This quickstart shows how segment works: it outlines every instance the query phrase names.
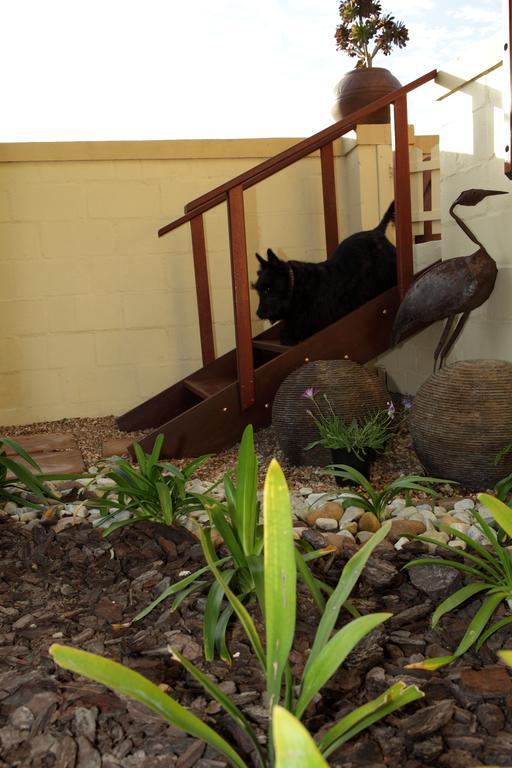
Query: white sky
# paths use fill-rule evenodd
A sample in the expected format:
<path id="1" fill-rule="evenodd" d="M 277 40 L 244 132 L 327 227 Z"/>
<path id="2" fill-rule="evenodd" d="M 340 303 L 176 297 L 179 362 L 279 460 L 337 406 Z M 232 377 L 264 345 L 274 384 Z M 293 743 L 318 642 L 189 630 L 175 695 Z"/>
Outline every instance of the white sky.
<path id="1" fill-rule="evenodd" d="M 354 61 L 335 49 L 334 33 L 338 20 L 338 0 L 4 0 L 2 7 L 2 43 L 0 49 L 0 66 L 2 73 L 2 117 L 0 121 L 0 142 L 33 141 L 206 138 L 237 138 L 311 135 L 331 123 L 332 89 L 343 73 L 354 66 Z M 404 85 L 433 68 L 446 69 L 451 61 L 461 56 L 471 57 L 473 49 L 501 31 L 501 0 L 479 0 L 478 6 L 454 0 L 383 0 L 383 11 L 392 13 L 409 27 L 410 42 L 387 58 L 379 54 L 374 65 L 390 68 Z M 431 109 L 434 87 L 411 100 L 410 117 L 418 132 L 435 132 Z"/>

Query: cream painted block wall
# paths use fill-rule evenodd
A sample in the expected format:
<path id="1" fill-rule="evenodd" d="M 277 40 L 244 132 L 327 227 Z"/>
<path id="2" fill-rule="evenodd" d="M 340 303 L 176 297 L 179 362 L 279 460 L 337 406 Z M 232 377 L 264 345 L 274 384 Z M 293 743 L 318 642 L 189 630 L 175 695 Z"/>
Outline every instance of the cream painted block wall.
<path id="1" fill-rule="evenodd" d="M 18 424 L 77 416 L 118 415 L 201 367 L 201 356 L 189 225 L 158 239 L 157 229 L 180 216 L 188 202 L 296 142 L 297 138 L 227 141 L 118 142 L 0 145 L 0 425 Z M 256 279 L 257 261 L 252 254 L 272 248 L 281 258 L 320 261 L 326 257 L 319 153 L 316 153 L 245 192 L 246 227 L 250 280 Z M 389 126 L 358 126 L 357 138 L 337 141 L 335 155 L 340 239 L 358 230 L 375 226 L 392 198 L 392 160 Z M 218 356 L 235 346 L 226 205 L 221 205 L 204 215 L 216 349 Z M 254 334 L 264 326 L 255 316 L 256 294 L 251 292 Z"/>
<path id="2" fill-rule="evenodd" d="M 18 424 L 76 416 L 98 416 L 123 412 L 202 366 L 190 234 L 188 225 L 159 239 L 156 229 L 183 214 L 183 204 L 295 143 L 297 139 L 228 141 L 124 142 L 0 145 L 0 425 Z M 245 193 L 250 279 L 256 276 L 255 250 L 264 253 L 269 246 L 283 257 L 322 260 L 325 254 L 319 155 L 314 155 Z M 226 207 L 222 205 L 205 215 L 206 235 L 217 351 L 220 355 L 234 346 L 233 315 Z M 254 332 L 263 325 L 255 319 Z"/>
<path id="3" fill-rule="evenodd" d="M 465 81 L 495 64 L 501 57 L 500 47 L 493 43 L 468 59 L 454 63 L 449 72 L 439 72 L 439 96 L 455 88 L 461 88 L 437 103 L 440 128 L 441 198 L 442 240 L 438 245 L 442 259 L 468 255 L 478 248 L 462 231 L 448 213 L 451 204 L 464 189 L 480 188 L 512 192 L 512 184 L 504 174 L 504 157 L 505 135 L 503 127 L 502 95 L 506 74 L 502 67 L 465 85 Z M 512 285 L 512 194 L 487 198 L 474 208 L 459 208 L 457 212 L 497 262 L 498 275 L 494 291 L 486 303 L 472 313 L 461 335 L 448 358 L 448 363 L 464 359 L 493 358 L 512 361 L 512 304 L 510 300 Z M 432 373 L 433 355 L 444 324 L 437 323 L 380 358 L 378 362 L 387 369 L 390 387 L 399 392 L 413 394 Z"/>

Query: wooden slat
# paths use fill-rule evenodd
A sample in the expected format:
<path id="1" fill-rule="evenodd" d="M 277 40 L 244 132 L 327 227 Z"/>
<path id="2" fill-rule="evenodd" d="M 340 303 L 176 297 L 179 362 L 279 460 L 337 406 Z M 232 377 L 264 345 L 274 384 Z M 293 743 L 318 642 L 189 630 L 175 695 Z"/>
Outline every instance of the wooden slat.
<path id="1" fill-rule="evenodd" d="M 412 281 L 413 275 L 413 240 L 411 220 L 412 215 L 411 208 L 410 178 L 407 109 L 407 101 L 405 95 L 395 101 L 394 116 L 395 146 L 395 175 L 394 180 L 396 213 L 395 213 L 398 285 L 400 295 L 403 299 Z"/>
<path id="2" fill-rule="evenodd" d="M 253 404 L 255 399 L 251 317 L 250 312 L 249 285 L 243 192 L 242 186 L 230 190 L 228 196 L 228 214 L 232 277 L 236 340 L 238 377 L 241 407 L 244 411 Z"/>
<path id="3" fill-rule="evenodd" d="M 159 427 L 139 443 L 145 451 L 150 451 L 158 433 L 165 434 L 162 455 L 168 458 L 190 457 L 205 453 L 220 451 L 238 441 L 246 424 L 251 423 L 256 428 L 267 426 L 271 420 L 271 405 L 277 389 L 288 374 L 308 361 L 346 358 L 363 364 L 388 350 L 392 324 L 399 304 L 398 290 L 393 288 L 299 344 L 269 361 L 255 371 L 257 399 L 252 406 L 245 410 L 241 409 L 236 383 Z M 208 429 L 203 428 L 206 422 Z"/>
<path id="4" fill-rule="evenodd" d="M 263 340 L 253 339 L 253 348 L 272 352 L 278 354 L 288 351 L 290 348 L 289 346 L 281 344 L 278 340 Z"/>
<path id="5" fill-rule="evenodd" d="M 333 253 L 339 242 L 338 229 L 336 195 L 333 142 L 331 142 L 321 147 L 321 165 L 325 231 L 327 256 Z"/>
<path id="6" fill-rule="evenodd" d="M 215 350 L 208 273 L 203 216 L 199 215 L 190 220 L 191 230 L 196 290 L 200 336 L 203 364 L 207 365 L 215 359 Z"/>
<path id="7" fill-rule="evenodd" d="M 234 383 L 235 379 L 227 377 L 216 377 L 196 379 L 189 377 L 183 381 L 185 386 L 191 391 L 203 399 L 210 397 Z"/>

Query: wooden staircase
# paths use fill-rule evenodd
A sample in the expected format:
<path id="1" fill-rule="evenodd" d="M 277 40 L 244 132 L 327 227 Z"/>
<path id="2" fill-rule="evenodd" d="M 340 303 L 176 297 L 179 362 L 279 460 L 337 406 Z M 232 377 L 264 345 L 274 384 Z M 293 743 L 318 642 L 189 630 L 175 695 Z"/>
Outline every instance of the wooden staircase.
<path id="1" fill-rule="evenodd" d="M 347 358 L 363 364 L 388 349 L 392 322 L 399 304 L 399 291 L 395 287 L 296 346 L 284 347 L 276 338 L 277 325 L 255 337 L 253 343 L 255 388 L 259 395 L 253 404 L 245 410 L 240 409 L 239 388 L 235 349 L 229 352 L 120 417 L 117 422 L 122 430 L 131 431 L 153 427 L 154 431 L 139 442 L 145 451 L 149 451 L 159 433 L 165 433 L 165 455 L 169 457 L 189 457 L 220 450 L 238 441 L 245 425 L 252 423 L 256 429 L 270 424 L 273 398 L 279 386 L 289 373 L 310 360 Z"/>
<path id="2" fill-rule="evenodd" d="M 159 237 L 187 223 L 191 230 L 203 363 L 203 367 L 118 418 L 119 429 L 128 431 L 153 429 L 139 444 L 146 452 L 150 451 L 158 433 L 165 434 L 162 455 L 168 458 L 189 457 L 221 450 L 238 441 L 246 424 L 251 423 L 257 428 L 270 424 L 273 398 L 280 384 L 289 373 L 307 362 L 322 359 L 348 359 L 361 363 L 367 362 L 388 349 L 392 323 L 400 301 L 413 279 L 411 208 L 408 142 L 407 93 L 433 79 L 437 74 L 433 71 L 362 109 L 186 205 L 184 216 L 159 230 Z M 243 191 L 315 151 L 320 150 L 327 254 L 331 253 L 339 242 L 338 234 L 333 142 L 365 120 L 369 114 L 390 104 L 394 107 L 395 152 L 394 156 L 395 214 L 397 249 L 397 287 L 386 292 L 297 345 L 288 348 L 279 342 L 277 325 L 252 338 Z M 236 337 L 236 348 L 217 359 L 215 353 L 206 253 L 203 214 L 221 203 L 227 203 Z"/>

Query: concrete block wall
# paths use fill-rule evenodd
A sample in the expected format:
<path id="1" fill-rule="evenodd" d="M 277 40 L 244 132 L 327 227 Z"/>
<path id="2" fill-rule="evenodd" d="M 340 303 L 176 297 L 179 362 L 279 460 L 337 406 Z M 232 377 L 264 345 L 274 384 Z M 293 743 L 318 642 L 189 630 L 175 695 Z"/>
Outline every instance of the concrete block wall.
<path id="1" fill-rule="evenodd" d="M 224 141 L 114 142 L 0 145 L 0 424 L 4 426 L 79 416 L 118 415 L 201 367 L 201 358 L 190 231 L 187 225 L 158 239 L 157 229 L 182 215 L 184 204 L 297 142 L 297 138 Z M 283 258 L 316 261 L 326 258 L 319 152 L 245 192 L 246 225 L 250 279 L 256 279 L 257 263 L 253 254 L 271 247 Z M 357 137 L 336 142 L 335 155 L 340 239 L 356 231 L 376 225 L 392 197 L 392 157 L 389 126 L 359 126 Z M 222 354 L 234 346 L 232 295 L 226 205 L 221 205 L 204 215 L 216 352 Z M 263 323 L 253 316 L 253 333 L 262 329 Z M 254 310 L 257 296 L 251 291 L 251 302 Z"/>
<path id="2" fill-rule="evenodd" d="M 200 367 L 201 361 L 190 231 L 187 225 L 159 239 L 158 228 L 183 214 L 183 204 L 295 143 L 298 139 L 227 141 L 117 142 L 0 145 L 0 424 L 11 425 L 69 417 L 120 414 Z M 246 192 L 248 254 L 272 247 L 284 258 L 325 259 L 319 153 Z M 217 355 L 235 346 L 226 206 L 222 205 L 205 215 L 205 222 Z M 256 258 L 249 256 L 251 279 L 256 275 Z M 255 319 L 255 333 L 262 327 Z"/>

